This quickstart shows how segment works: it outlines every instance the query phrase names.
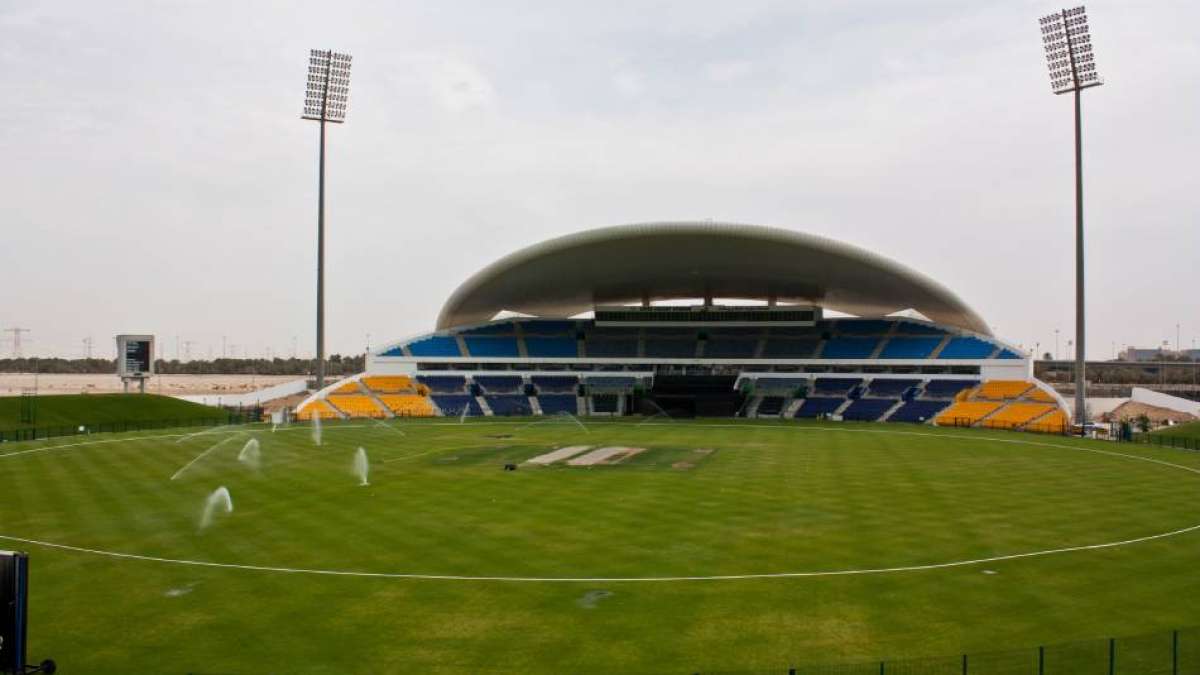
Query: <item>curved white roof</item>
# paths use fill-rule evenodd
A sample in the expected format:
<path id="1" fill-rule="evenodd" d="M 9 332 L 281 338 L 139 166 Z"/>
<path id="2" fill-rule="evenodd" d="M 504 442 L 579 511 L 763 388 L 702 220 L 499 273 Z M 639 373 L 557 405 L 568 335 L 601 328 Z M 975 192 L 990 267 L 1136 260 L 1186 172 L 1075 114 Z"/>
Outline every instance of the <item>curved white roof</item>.
<path id="1" fill-rule="evenodd" d="M 912 308 L 937 323 L 991 335 L 986 322 L 951 290 L 911 268 L 861 248 L 819 236 L 771 227 L 713 222 L 664 222 L 606 227 L 556 238 L 516 251 L 496 261 L 461 284 L 443 306 L 437 321 L 438 330 L 486 322 L 503 309 L 543 317 L 569 317 L 592 309 L 597 305 L 635 303 L 646 297 L 655 300 L 710 297 L 766 300 L 774 296 L 779 302 L 809 304 L 862 317 L 876 317 Z"/>

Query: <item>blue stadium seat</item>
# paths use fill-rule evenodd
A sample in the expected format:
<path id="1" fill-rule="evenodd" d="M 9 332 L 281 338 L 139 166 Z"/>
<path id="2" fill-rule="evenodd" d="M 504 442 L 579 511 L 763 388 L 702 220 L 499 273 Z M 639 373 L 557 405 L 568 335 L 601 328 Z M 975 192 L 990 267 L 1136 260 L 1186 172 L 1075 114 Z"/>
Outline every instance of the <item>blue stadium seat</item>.
<path id="1" fill-rule="evenodd" d="M 800 359 L 811 358 L 818 343 L 817 339 L 797 339 L 769 338 L 766 343 L 763 354 L 764 358 L 785 358 Z"/>
<path id="2" fill-rule="evenodd" d="M 823 395 L 827 394 L 834 395 L 845 398 L 850 391 L 862 383 L 862 378 L 818 378 L 814 383 L 814 393 Z"/>
<path id="3" fill-rule="evenodd" d="M 925 394 L 930 397 L 937 398 L 954 398 L 961 390 L 976 386 L 980 383 L 977 381 L 961 380 L 931 380 L 925 387 Z"/>
<path id="4" fill-rule="evenodd" d="M 878 378 L 871 381 L 868 391 L 869 395 L 875 397 L 883 397 L 897 399 L 910 389 L 919 385 L 921 380 L 909 379 L 888 379 Z"/>
<path id="5" fill-rule="evenodd" d="M 480 336 L 466 336 L 464 341 L 471 356 L 476 357 L 515 357 L 520 356 L 516 339 L 512 337 Z"/>
<path id="6" fill-rule="evenodd" d="M 704 349 L 704 357 L 709 358 L 735 358 L 742 359 L 754 357 L 758 342 L 756 338 L 711 337 L 707 342 Z"/>
<path id="7" fill-rule="evenodd" d="M 577 343 L 574 337 L 563 336 L 559 337 L 544 337 L 526 336 L 525 341 L 527 352 L 530 357 L 574 357 L 578 356 Z"/>
<path id="8" fill-rule="evenodd" d="M 578 377 L 574 376 L 545 376 L 535 375 L 531 377 L 531 382 L 540 393 L 573 393 L 577 388 L 579 381 Z"/>
<path id="9" fill-rule="evenodd" d="M 904 403 L 887 421 L 892 422 L 923 423 L 931 419 L 942 410 L 951 405 L 951 401 L 910 400 Z"/>
<path id="10" fill-rule="evenodd" d="M 523 387 L 523 382 L 521 376 L 514 376 L 496 375 L 492 376 L 486 375 L 477 375 L 472 379 L 487 393 L 503 393 L 519 391 Z"/>
<path id="11" fill-rule="evenodd" d="M 861 421 L 876 421 L 891 407 L 896 404 L 897 400 L 889 399 L 875 399 L 861 398 L 852 402 L 842 413 L 843 419 Z"/>
<path id="12" fill-rule="evenodd" d="M 544 415 L 551 415 L 563 413 L 568 413 L 573 415 L 577 413 L 577 400 L 574 395 L 556 394 L 541 394 L 537 398 Z"/>
<path id="13" fill-rule="evenodd" d="M 1005 348 L 1001 352 L 996 358 L 1003 359 L 1017 359 L 1022 357 L 1019 354 L 1009 349 Z"/>
<path id="14" fill-rule="evenodd" d="M 822 397 L 815 396 L 807 398 L 794 415 L 795 418 L 815 418 L 825 414 L 833 413 L 839 406 L 845 402 L 846 398 Z"/>
<path id="15" fill-rule="evenodd" d="M 995 344 L 973 337 L 958 337 L 951 339 L 939 355 L 938 359 L 980 359 L 989 357 L 996 349 Z"/>
<path id="16" fill-rule="evenodd" d="M 432 393 L 447 393 L 452 394 L 465 392 L 466 382 L 465 377 L 457 376 L 426 376 L 422 375 L 417 377 L 418 382 L 427 386 Z"/>
<path id="17" fill-rule="evenodd" d="M 778 396 L 764 396 L 757 407 L 756 414 L 766 416 L 775 416 L 781 413 L 785 401 L 784 397 Z"/>
<path id="18" fill-rule="evenodd" d="M 409 349 L 414 356 L 440 356 L 455 357 L 462 356 L 455 338 L 443 336 L 433 336 L 408 345 Z"/>
<path id="19" fill-rule="evenodd" d="M 528 398 L 520 395 L 488 395 L 484 397 L 493 414 L 499 416 L 511 416 L 532 415 L 532 410 Z"/>
<path id="20" fill-rule="evenodd" d="M 646 357 L 667 358 L 694 358 L 696 351 L 696 341 L 692 339 L 661 339 L 648 337 L 645 341 L 645 353 Z"/>
<path id="21" fill-rule="evenodd" d="M 829 359 L 833 358 L 848 359 L 868 359 L 879 343 L 879 338 L 845 337 L 827 340 L 820 357 Z"/>
<path id="22" fill-rule="evenodd" d="M 587 376 L 584 383 L 592 387 L 612 390 L 627 389 L 631 389 L 637 384 L 637 379 L 633 377 L 615 376 Z"/>
<path id="23" fill-rule="evenodd" d="M 588 357 L 612 358 L 625 357 L 637 357 L 637 339 L 615 339 L 600 337 L 590 337 L 585 342 L 585 350 Z"/>
<path id="24" fill-rule="evenodd" d="M 880 355 L 880 359 L 927 359 L 942 340 L 938 337 L 892 337 L 886 344 Z"/>
<path id="25" fill-rule="evenodd" d="M 480 416 L 483 414 L 481 409 L 474 397 L 466 394 L 432 394 L 431 398 L 445 416 L 453 417 L 461 415 L 464 409 L 468 409 L 468 416 Z"/>
<path id="26" fill-rule="evenodd" d="M 809 385 L 809 378 L 797 377 L 763 377 L 755 379 L 755 387 L 756 391 L 763 392 L 770 391 L 775 392 L 779 392 L 783 391 L 790 392 Z"/>

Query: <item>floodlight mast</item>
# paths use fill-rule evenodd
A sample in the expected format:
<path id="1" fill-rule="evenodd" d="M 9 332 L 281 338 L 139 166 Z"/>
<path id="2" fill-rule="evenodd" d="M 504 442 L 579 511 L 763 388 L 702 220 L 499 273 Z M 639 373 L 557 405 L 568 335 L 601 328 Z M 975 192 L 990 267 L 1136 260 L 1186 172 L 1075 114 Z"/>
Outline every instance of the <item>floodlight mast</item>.
<path id="1" fill-rule="evenodd" d="M 330 51 L 311 50 L 308 72 L 305 104 L 302 119 L 320 121 L 319 148 L 318 241 L 317 270 L 316 383 L 317 390 L 324 387 L 325 373 L 324 324 L 324 231 L 326 122 L 344 123 L 349 84 L 350 56 Z"/>
<path id="2" fill-rule="evenodd" d="M 1085 7 L 1081 6 L 1044 17 L 1040 21 L 1053 90 L 1055 94 L 1074 92 L 1074 128 L 1076 251 L 1076 289 L 1075 422 L 1080 425 L 1087 423 L 1085 361 L 1085 294 L 1083 204 L 1081 90 L 1102 84 L 1095 67 Z"/>

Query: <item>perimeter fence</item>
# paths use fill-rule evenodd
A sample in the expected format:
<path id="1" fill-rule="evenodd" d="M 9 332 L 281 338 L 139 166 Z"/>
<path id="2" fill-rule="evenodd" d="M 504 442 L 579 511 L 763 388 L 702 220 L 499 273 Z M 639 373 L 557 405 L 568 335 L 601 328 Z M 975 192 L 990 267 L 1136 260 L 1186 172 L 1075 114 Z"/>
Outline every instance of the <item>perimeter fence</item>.
<path id="1" fill-rule="evenodd" d="M 1143 433 L 1134 436 L 1133 441 L 1137 443 L 1169 448 L 1180 449 L 1195 451 L 1200 451 L 1200 437 L 1177 436 L 1162 434 Z"/>
<path id="2" fill-rule="evenodd" d="M 12 429 L 0 430 L 0 442 L 25 441 L 76 435 L 98 433 L 131 432 L 172 428 L 205 427 L 242 424 L 259 421 L 260 415 L 257 411 L 248 413 L 231 413 L 226 416 L 191 418 L 179 418 L 144 420 L 125 420 L 32 427 L 20 427 Z"/>
<path id="3" fill-rule="evenodd" d="M 1013 650 L 985 652 L 942 657 L 740 670 L 711 670 L 691 671 L 696 675 L 1200 675 L 1200 628 L 1189 628 L 1128 637 L 1080 641 Z"/>

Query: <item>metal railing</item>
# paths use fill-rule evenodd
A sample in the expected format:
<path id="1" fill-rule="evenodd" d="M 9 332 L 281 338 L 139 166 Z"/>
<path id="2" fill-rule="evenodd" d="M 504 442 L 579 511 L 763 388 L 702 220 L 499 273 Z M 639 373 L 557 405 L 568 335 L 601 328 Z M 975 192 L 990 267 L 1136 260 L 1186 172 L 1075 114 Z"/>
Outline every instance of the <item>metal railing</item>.
<path id="1" fill-rule="evenodd" d="M 938 657 L 742 670 L 716 670 L 692 671 L 697 675 L 1200 675 L 1200 628 L 1192 628 L 1125 637 L 1071 642 L 1020 649 Z"/>

